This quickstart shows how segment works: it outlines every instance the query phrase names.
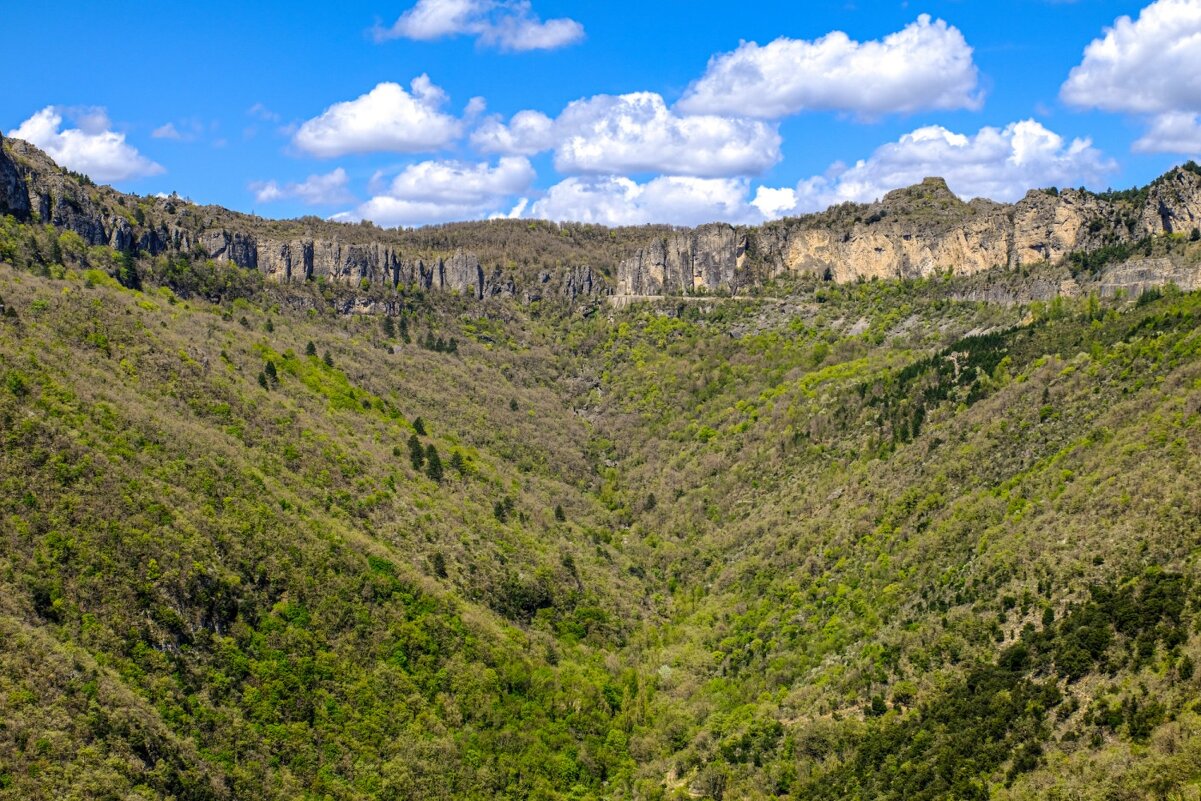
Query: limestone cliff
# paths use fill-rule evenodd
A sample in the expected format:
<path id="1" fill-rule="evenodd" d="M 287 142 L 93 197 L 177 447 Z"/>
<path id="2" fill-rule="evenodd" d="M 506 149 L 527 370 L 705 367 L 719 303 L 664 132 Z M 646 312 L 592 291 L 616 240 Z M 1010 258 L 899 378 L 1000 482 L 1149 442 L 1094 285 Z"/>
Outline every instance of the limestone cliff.
<path id="1" fill-rule="evenodd" d="M 311 218 L 293 221 L 270 221 L 217 207 L 196 205 L 177 197 L 141 197 L 121 193 L 60 169 L 43 152 L 19 139 L 0 140 L 0 214 L 10 214 L 22 221 L 35 220 L 78 233 L 87 243 L 155 256 L 176 254 L 208 259 L 262 272 L 268 280 L 284 284 L 318 280 L 347 286 L 386 285 L 453 293 L 478 300 L 493 297 L 572 301 L 609 294 L 603 277 L 587 263 L 558 263 L 555 271 L 507 269 L 499 264 L 487 269 L 477 255 L 460 247 L 412 247 L 404 232 L 371 226 L 334 223 Z"/>
<path id="2" fill-rule="evenodd" d="M 914 278 L 946 273 L 969 275 L 999 267 L 1014 269 L 1061 261 L 1071 253 L 1168 234 L 1188 233 L 1201 224 L 1201 174 L 1183 167 L 1164 175 L 1143 192 L 1099 195 L 1080 190 L 1033 190 L 1014 205 L 979 199 L 966 203 L 953 194 L 942 179 L 930 178 L 913 187 L 895 190 L 873 205 L 843 204 L 825 212 L 751 228 L 711 225 L 652 239 L 618 264 L 616 293 L 635 296 L 687 293 L 699 290 L 736 291 L 783 275 L 807 273 L 840 283 L 863 278 Z M 1201 285 L 1201 275 L 1173 268 L 1172 280 Z"/>
<path id="3" fill-rule="evenodd" d="M 658 226 L 616 228 L 519 220 L 486 221 L 406 230 L 330 222 L 313 217 L 280 221 L 195 204 L 178 197 L 142 197 L 122 193 L 61 169 L 40 150 L 20 140 L 0 139 L 0 213 L 76 232 L 85 242 L 146 256 L 202 258 L 258 271 L 275 285 L 321 282 L 348 287 L 380 286 L 449 293 L 479 301 L 502 296 L 524 302 L 588 300 L 614 294 L 631 298 L 704 292 L 742 292 L 781 276 L 808 274 L 829 281 L 925 277 L 937 274 L 977 275 L 993 268 L 1018 272 L 1037 265 L 1060 265 L 1070 255 L 1118 245 L 1189 235 L 1201 225 L 1201 170 L 1191 165 L 1171 171 L 1143 189 L 1099 195 L 1081 190 L 1033 190 L 1016 204 L 961 200 L 937 177 L 890 193 L 874 204 L 841 204 L 821 213 L 749 227 L 713 224 L 687 229 Z M 1107 265 L 1104 274 L 1086 276 L 1100 292 L 1135 291 L 1171 281 L 1185 288 L 1201 288 L 1201 265 L 1154 257 L 1149 248 L 1126 256 L 1140 261 Z M 1072 275 L 1062 280 L 1022 289 L 1007 281 L 1001 298 L 1041 297 L 1049 291 L 1082 291 Z"/>

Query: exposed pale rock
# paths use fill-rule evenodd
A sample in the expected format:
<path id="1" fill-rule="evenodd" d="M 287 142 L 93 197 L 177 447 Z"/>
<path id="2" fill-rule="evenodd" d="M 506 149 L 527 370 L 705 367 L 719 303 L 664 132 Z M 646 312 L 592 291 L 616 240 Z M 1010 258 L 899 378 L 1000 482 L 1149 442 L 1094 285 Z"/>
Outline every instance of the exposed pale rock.
<path id="1" fill-rule="evenodd" d="M 438 279 L 440 289 L 452 291 L 462 295 L 479 299 L 483 298 L 484 280 L 484 273 L 478 258 L 473 255 L 458 251 L 451 257 L 443 261 L 440 266 Z"/>
<path id="2" fill-rule="evenodd" d="M 1132 210 L 1128 199 L 1110 199 L 1080 190 L 1032 191 L 1012 206 L 981 199 L 965 203 L 953 194 L 942 179 L 930 178 L 915 186 L 890 192 L 880 202 L 867 205 L 843 204 L 820 214 L 774 222 L 756 228 L 736 229 L 729 226 L 707 226 L 652 240 L 618 265 L 617 293 L 632 296 L 686 293 L 701 290 L 737 290 L 785 274 L 808 274 L 839 282 L 867 279 L 917 278 L 949 273 L 968 276 L 1002 266 L 1014 269 L 1059 262 L 1075 251 L 1089 251 L 1117 241 L 1136 241 L 1146 236 L 1187 232 L 1201 225 L 1201 175 L 1179 168 L 1153 183 L 1143 204 Z"/>
<path id="3" fill-rule="evenodd" d="M 821 213 L 748 228 L 715 223 L 692 229 L 658 227 L 639 249 L 614 253 L 598 266 L 571 262 L 569 250 L 553 272 L 520 272 L 514 263 L 485 265 L 452 237 L 429 236 L 419 253 L 401 251 L 415 240 L 369 225 L 341 225 L 306 217 L 296 221 L 269 221 L 179 199 L 137 197 L 76 179 L 27 142 L 0 139 L 0 212 L 24 220 L 38 220 L 78 234 L 86 243 L 157 256 L 199 256 L 261 272 L 271 285 L 320 281 L 343 287 L 379 286 L 454 293 L 470 298 L 564 299 L 570 303 L 611 294 L 628 297 L 704 292 L 739 292 L 782 275 L 809 274 L 830 281 L 927 277 L 942 274 L 974 275 L 999 267 L 1024 275 L 1044 264 L 1060 264 L 1069 254 L 1161 235 L 1189 235 L 1201 226 L 1201 177 L 1192 166 L 1168 172 L 1144 191 L 1101 196 L 1079 190 L 1033 191 L 1011 206 L 980 199 L 964 203 L 938 177 L 892 192 L 873 205 L 841 204 Z M 1170 281 L 1188 289 L 1201 285 L 1195 269 L 1163 258 L 1109 267 L 1095 282 L 1104 292 L 1137 291 Z M 1071 276 L 1064 279 L 1038 278 L 1038 285 L 975 289 L 981 297 L 1012 298 L 1084 291 Z"/>
<path id="4" fill-rule="evenodd" d="M 1165 258 L 1150 258 L 1130 261 L 1106 270 L 1101 278 L 1099 289 L 1102 296 L 1111 297 L 1121 292 L 1129 296 L 1136 296 L 1151 288 L 1173 284 L 1186 291 L 1201 289 L 1201 265 L 1189 265 L 1179 264 Z"/>
<path id="5" fill-rule="evenodd" d="M 1147 201 L 1139 221 L 1143 232 L 1149 235 L 1179 233 L 1191 233 L 1192 229 L 1201 227 L 1201 176 L 1191 171 L 1180 169 L 1168 174 L 1150 188 Z"/>

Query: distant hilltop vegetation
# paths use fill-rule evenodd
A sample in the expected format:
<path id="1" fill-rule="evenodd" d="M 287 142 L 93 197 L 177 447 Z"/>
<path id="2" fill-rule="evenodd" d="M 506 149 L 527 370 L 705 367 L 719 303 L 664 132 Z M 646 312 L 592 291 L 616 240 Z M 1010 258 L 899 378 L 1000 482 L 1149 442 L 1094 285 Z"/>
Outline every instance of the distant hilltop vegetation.
<path id="1" fill-rule="evenodd" d="M 939 177 L 890 193 L 874 204 L 843 203 L 824 212 L 749 227 L 715 223 L 691 229 L 666 226 L 608 228 L 596 225 L 519 220 L 492 220 L 407 229 L 382 229 L 370 223 L 336 223 L 312 217 L 279 221 L 191 203 L 176 197 L 143 197 L 121 193 L 58 167 L 45 153 L 22 140 L 0 140 L 0 211 L 22 222 L 39 221 L 76 233 L 87 243 L 143 256 L 178 255 L 235 264 L 280 284 L 317 281 L 348 287 L 399 287 L 453 293 L 479 300 L 502 297 L 528 302 L 557 300 L 571 303 L 613 296 L 629 298 L 716 293 L 748 293 L 781 276 L 807 274 L 832 282 L 1021 270 L 1041 265 L 1061 268 L 1058 280 L 1017 287 L 1011 300 L 1043 299 L 1054 294 L 1135 292 L 1170 283 L 1189 290 L 1201 287 L 1201 268 L 1174 254 L 1171 241 L 1201 237 L 1201 169 L 1191 162 L 1138 189 L 1097 194 L 1081 189 L 1036 189 L 1013 205 L 978 199 L 962 202 Z"/>

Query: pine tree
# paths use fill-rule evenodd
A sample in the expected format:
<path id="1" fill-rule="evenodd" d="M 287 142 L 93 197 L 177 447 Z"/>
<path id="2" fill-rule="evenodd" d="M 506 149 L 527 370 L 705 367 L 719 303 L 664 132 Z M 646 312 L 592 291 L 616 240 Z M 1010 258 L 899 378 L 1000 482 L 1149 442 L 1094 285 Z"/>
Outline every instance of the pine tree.
<path id="1" fill-rule="evenodd" d="M 417 435 L 426 436 L 427 433 L 423 419 L 419 416 L 413 420 L 412 424 L 413 428 Z"/>
<path id="2" fill-rule="evenodd" d="M 419 471 L 422 469 L 425 458 L 425 453 L 422 444 L 415 433 L 409 439 L 408 443 L 411 461 L 414 470 Z"/>
<path id="3" fill-rule="evenodd" d="M 316 356 L 317 352 L 315 344 L 311 340 L 306 344 L 305 351 L 305 355 L 311 357 Z"/>
<path id="4" fill-rule="evenodd" d="M 140 276 L 134 264 L 132 254 L 128 251 L 121 251 L 118 256 L 118 265 L 116 278 L 121 285 L 129 289 L 141 291 L 142 287 Z"/>
<path id="5" fill-rule="evenodd" d="M 426 449 L 426 461 L 427 459 L 426 473 L 432 480 L 440 482 L 443 477 L 443 468 L 440 457 L 434 445 L 431 442 Z"/>
<path id="6" fill-rule="evenodd" d="M 384 316 L 382 325 L 384 336 L 390 339 L 395 338 L 395 325 L 393 319 L 389 316 Z"/>

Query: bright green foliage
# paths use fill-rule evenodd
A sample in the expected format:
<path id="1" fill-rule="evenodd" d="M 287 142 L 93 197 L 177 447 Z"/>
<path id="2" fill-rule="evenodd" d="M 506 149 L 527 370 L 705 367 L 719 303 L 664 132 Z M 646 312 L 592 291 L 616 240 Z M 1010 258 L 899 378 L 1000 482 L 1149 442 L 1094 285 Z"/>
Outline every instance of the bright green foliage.
<path id="1" fill-rule="evenodd" d="M 379 320 L 336 316 L 337 288 L 298 288 L 311 313 L 272 307 L 253 273 L 186 259 L 137 262 L 140 292 L 70 237 L 0 221 L 0 252 L 61 258 L 1 271 L 0 361 L 0 798 L 251 798 L 898 799 L 1187 798 L 1201 778 L 1200 656 L 1201 297 L 1166 288 L 1131 302 L 1066 298 L 1024 308 L 954 301 L 964 286 L 948 279 L 839 286 L 805 279 L 768 288 L 764 298 L 684 299 L 584 315 L 404 294 L 399 330 L 440 331 L 429 350 L 381 348 Z"/>

